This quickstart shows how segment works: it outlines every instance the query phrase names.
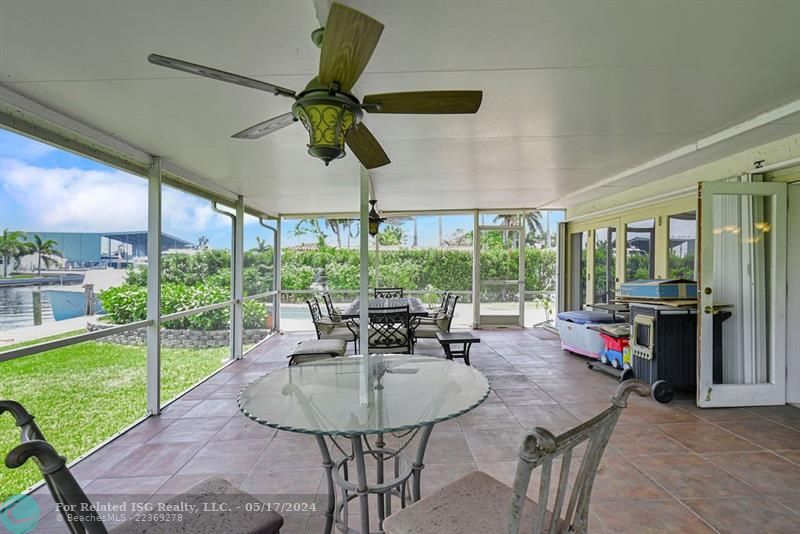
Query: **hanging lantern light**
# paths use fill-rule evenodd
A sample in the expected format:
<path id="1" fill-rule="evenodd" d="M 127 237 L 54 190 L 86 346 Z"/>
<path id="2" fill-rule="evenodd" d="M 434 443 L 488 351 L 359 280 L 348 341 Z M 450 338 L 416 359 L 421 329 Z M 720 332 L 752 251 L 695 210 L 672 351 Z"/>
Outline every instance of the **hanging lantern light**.
<path id="1" fill-rule="evenodd" d="M 312 156 L 321 159 L 327 166 L 332 160 L 342 158 L 345 154 L 345 146 L 346 136 L 352 127 L 359 123 L 362 116 L 362 112 L 357 100 L 345 93 L 328 90 L 311 89 L 301 94 L 293 107 L 293 113 L 296 119 L 300 120 L 309 134 L 308 153 Z"/>
<path id="2" fill-rule="evenodd" d="M 385 219 L 380 217 L 378 213 L 375 208 L 375 204 L 377 203 L 377 200 L 369 200 L 371 208 L 368 215 L 369 219 L 369 235 L 375 237 L 379 232 L 380 225 Z"/>

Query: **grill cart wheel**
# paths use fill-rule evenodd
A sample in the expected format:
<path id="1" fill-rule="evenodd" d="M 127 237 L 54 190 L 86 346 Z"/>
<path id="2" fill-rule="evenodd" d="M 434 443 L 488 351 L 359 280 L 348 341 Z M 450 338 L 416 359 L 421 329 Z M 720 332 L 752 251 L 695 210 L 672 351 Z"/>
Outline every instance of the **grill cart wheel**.
<path id="1" fill-rule="evenodd" d="M 674 389 L 672 384 L 664 380 L 660 380 L 653 383 L 651 393 L 653 399 L 660 403 L 668 403 L 674 398 Z"/>

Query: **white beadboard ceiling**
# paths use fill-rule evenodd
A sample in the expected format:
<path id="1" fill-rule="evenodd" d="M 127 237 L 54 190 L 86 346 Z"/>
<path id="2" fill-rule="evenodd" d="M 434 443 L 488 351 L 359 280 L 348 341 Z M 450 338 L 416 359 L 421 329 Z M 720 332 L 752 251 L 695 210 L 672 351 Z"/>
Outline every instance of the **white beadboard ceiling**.
<path id="1" fill-rule="evenodd" d="M 365 121 L 384 146 L 393 163 L 371 174 L 383 210 L 539 207 L 564 207 L 610 193 L 615 184 L 589 189 L 600 182 L 703 137 L 800 98 L 800 43 L 795 34 L 800 2 L 548 2 L 485 0 L 353 1 L 347 1 L 387 26 L 372 60 L 354 91 L 360 96 L 377 92 L 438 89 L 483 89 L 485 98 L 478 115 L 454 116 L 366 115 Z M 327 168 L 306 154 L 306 132 L 299 123 L 256 141 L 233 140 L 230 134 L 289 109 L 292 100 L 152 66 L 145 57 L 155 52 L 227 70 L 299 90 L 316 74 L 319 53 L 308 36 L 318 25 L 312 0 L 217 1 L 175 0 L 69 0 L 3 0 L 0 4 L 0 85 L 246 196 L 249 204 L 271 213 L 338 212 L 357 210 L 358 162 L 350 155 Z M 748 146 L 800 132 L 800 119 L 792 115 L 748 133 Z M 691 160 L 696 165 L 742 146 L 736 137 Z M 651 170 L 619 182 L 627 188 L 662 176 Z"/>

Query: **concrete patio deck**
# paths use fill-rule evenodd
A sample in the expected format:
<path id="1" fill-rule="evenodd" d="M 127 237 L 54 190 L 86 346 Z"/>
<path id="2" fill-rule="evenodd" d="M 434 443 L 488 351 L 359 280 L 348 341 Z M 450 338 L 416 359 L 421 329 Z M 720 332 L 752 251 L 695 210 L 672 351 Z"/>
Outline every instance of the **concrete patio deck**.
<path id="1" fill-rule="evenodd" d="M 700 410 L 688 399 L 679 399 L 667 406 L 637 397 L 625 411 L 603 460 L 593 492 L 590 532 L 640 533 L 765 532 L 800 532 L 800 409 L 788 407 Z M 283 513 L 286 523 L 282 533 L 322 532 L 325 490 L 319 453 L 314 438 L 265 428 L 238 414 L 236 396 L 248 382 L 287 363 L 285 356 L 293 345 L 314 335 L 308 332 L 276 336 L 170 405 L 161 416 L 148 419 L 72 468 L 88 494 L 109 500 L 112 496 L 143 501 L 160 501 L 210 476 L 220 476 L 265 500 L 315 502 L 318 510 Z M 422 482 L 423 495 L 478 468 L 509 484 L 513 479 L 518 449 L 525 427 L 540 426 L 560 433 L 606 408 L 617 383 L 612 377 L 586 369 L 583 359 L 560 351 L 557 338 L 539 330 L 476 331 L 483 343 L 473 346 L 472 363 L 488 376 L 494 388 L 487 401 L 472 412 L 436 426 L 428 448 Z M 37 532 L 63 532 L 48 496 L 39 489 L 36 495 L 46 512 Z M 418 346 L 418 354 L 443 355 L 438 345 L 429 341 Z"/>

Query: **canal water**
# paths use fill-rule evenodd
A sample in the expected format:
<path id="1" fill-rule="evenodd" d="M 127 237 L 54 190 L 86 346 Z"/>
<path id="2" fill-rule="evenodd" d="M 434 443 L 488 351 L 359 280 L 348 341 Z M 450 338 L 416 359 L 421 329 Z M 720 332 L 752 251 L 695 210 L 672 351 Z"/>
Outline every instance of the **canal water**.
<path id="1" fill-rule="evenodd" d="M 29 326 L 34 326 L 33 305 L 33 296 L 34 286 L 25 286 L 21 287 L 0 287 L 0 331 Z M 42 313 L 42 324 L 54 321 L 52 308 L 46 292 L 42 291 L 41 295 Z M 45 288 L 59 286 L 45 286 Z"/>

